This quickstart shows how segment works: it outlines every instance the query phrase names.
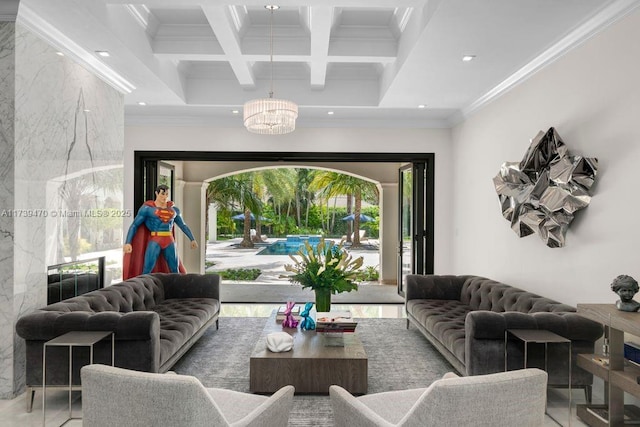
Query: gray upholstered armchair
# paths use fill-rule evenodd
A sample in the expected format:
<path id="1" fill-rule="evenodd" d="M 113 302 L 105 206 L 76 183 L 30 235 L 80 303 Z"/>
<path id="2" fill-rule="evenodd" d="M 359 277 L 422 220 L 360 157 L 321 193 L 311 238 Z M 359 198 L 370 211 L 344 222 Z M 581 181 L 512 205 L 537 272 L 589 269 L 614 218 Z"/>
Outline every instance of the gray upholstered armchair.
<path id="1" fill-rule="evenodd" d="M 95 427 L 130 426 L 185 426 L 282 427 L 287 425 L 294 392 L 294 386 L 285 386 L 269 397 L 213 388 L 205 388 L 196 377 L 182 375 L 149 373 L 123 369 L 109 366 L 94 364 L 81 368 L 82 390 L 83 425 Z"/>
<path id="2" fill-rule="evenodd" d="M 386 392 L 355 397 L 341 387 L 335 385 L 330 387 L 330 395 L 336 427 L 392 427 L 396 426 L 409 427 L 445 427 L 454 426 L 495 427 L 527 427 L 542 426 L 544 422 L 546 396 L 547 374 L 541 370 L 532 368 L 501 373 L 466 377 L 460 377 L 451 373 L 436 381 L 427 388 Z"/>

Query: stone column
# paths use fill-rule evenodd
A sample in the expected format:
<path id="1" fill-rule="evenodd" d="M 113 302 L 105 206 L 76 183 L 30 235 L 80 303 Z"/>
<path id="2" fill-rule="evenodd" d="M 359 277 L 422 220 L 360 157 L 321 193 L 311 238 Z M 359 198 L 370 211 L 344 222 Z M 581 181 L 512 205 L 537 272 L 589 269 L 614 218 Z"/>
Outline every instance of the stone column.
<path id="1" fill-rule="evenodd" d="M 398 196 L 398 183 L 381 183 L 380 188 L 380 278 L 382 284 L 397 284 L 398 268 Z"/>
<path id="2" fill-rule="evenodd" d="M 184 220 L 191 230 L 199 246 L 197 250 L 190 249 L 190 242 L 180 230 L 176 232 L 182 234 L 181 250 L 182 254 L 182 261 L 188 273 L 204 273 L 204 256 L 203 254 L 206 249 L 206 243 L 204 233 L 204 229 L 205 207 L 203 201 L 206 199 L 202 196 L 203 191 L 203 182 L 185 182 L 182 199 L 182 203 L 178 205 L 182 212 Z"/>
<path id="3" fill-rule="evenodd" d="M 208 209 L 208 243 L 215 243 L 217 240 L 217 207 L 215 203 L 210 203 Z"/>

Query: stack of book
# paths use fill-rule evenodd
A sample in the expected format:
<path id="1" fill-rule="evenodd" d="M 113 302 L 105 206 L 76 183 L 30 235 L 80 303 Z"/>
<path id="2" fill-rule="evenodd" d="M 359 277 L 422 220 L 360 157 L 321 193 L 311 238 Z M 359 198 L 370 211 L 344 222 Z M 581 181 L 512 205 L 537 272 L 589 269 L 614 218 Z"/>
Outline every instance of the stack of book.
<path id="1" fill-rule="evenodd" d="M 276 314 L 276 322 L 281 324 L 284 320 L 286 316 L 285 315 L 286 306 L 280 306 Z M 297 321 L 301 321 L 301 317 L 300 314 L 301 310 L 299 305 L 295 305 L 297 306 L 294 306 L 291 313 Z"/>
<path id="2" fill-rule="evenodd" d="M 337 311 L 333 312 L 318 312 L 316 318 L 316 332 L 354 332 L 357 325 L 357 323 L 352 317 L 350 311 Z"/>

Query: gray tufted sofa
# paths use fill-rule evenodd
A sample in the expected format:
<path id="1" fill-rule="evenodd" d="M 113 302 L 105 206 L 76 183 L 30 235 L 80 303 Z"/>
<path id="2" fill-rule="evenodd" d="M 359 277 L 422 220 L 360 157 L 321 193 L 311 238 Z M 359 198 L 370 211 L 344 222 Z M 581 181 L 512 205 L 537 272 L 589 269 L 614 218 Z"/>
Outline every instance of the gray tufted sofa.
<path id="1" fill-rule="evenodd" d="M 572 387 L 583 387 L 590 400 L 590 389 L 593 379 L 591 374 L 576 366 L 576 356 L 580 353 L 593 353 L 595 343 L 603 334 L 602 326 L 575 313 L 575 308 L 502 283 L 478 276 L 424 275 L 408 275 L 406 279 L 405 307 L 409 323 L 415 325 L 455 368 L 463 375 L 479 375 L 505 371 L 505 330 L 510 329 L 544 329 L 549 330 L 572 341 Z M 568 358 L 566 346 L 550 345 L 548 349 L 549 386 L 564 387 L 568 384 Z M 523 344 L 510 341 L 508 349 L 508 369 L 516 369 L 523 366 Z M 529 350 L 529 366 L 544 367 L 544 346 L 532 346 Z"/>
<path id="2" fill-rule="evenodd" d="M 155 273 L 136 277 L 114 285 L 46 306 L 20 318 L 16 324 L 16 333 L 26 341 L 26 378 L 28 406 L 30 411 L 34 388 L 42 386 L 42 363 L 43 343 L 67 332 L 90 330 L 115 332 L 115 366 L 146 372 L 166 372 L 195 343 L 208 327 L 215 323 L 217 328 L 220 308 L 219 293 L 219 275 L 173 274 Z M 69 377 L 67 348 L 52 347 L 47 349 L 47 386 L 66 385 Z M 88 363 L 88 348 L 80 347 L 74 349 L 73 385 L 80 384 L 80 365 Z M 95 347 L 94 363 L 111 364 L 111 340 L 97 343 Z"/>

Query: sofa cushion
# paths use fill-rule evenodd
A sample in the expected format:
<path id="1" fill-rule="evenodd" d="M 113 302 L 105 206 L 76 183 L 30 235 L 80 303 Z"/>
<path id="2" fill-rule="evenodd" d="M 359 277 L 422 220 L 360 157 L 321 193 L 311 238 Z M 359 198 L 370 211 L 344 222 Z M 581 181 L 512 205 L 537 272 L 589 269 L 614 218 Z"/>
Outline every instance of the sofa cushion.
<path id="1" fill-rule="evenodd" d="M 456 300 L 409 300 L 407 303 L 407 311 L 413 315 L 418 321 L 422 325 L 464 364 L 465 359 L 465 320 L 467 313 L 471 311 L 471 307 Z"/>
<path id="2" fill-rule="evenodd" d="M 203 326 L 219 311 L 219 301 L 214 299 L 204 298 L 191 298 L 187 299 L 169 299 L 156 306 L 154 310 L 160 316 L 160 361 L 161 365 L 167 361 L 181 347 Z"/>

